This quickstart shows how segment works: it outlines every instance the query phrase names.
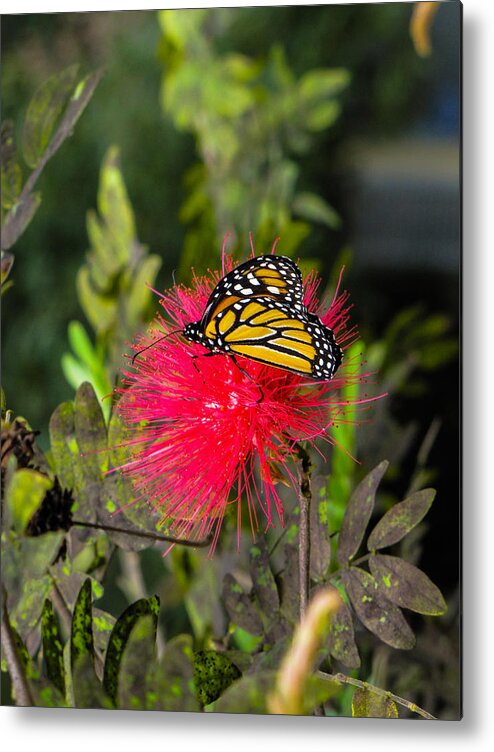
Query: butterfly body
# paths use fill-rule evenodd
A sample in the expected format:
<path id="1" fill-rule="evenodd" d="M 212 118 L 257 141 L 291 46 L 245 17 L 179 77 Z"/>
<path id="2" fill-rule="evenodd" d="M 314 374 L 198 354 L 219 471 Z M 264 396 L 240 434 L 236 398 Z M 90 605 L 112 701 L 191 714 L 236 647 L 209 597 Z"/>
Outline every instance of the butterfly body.
<path id="1" fill-rule="evenodd" d="M 292 260 L 284 256 L 265 255 L 250 259 L 229 272 L 220 280 L 208 299 L 202 318 L 184 327 L 183 334 L 187 339 L 204 346 L 212 352 L 241 356 L 317 380 L 329 380 L 333 377 L 342 360 L 342 352 L 331 329 L 325 326 L 317 315 L 309 312 L 304 304 L 301 272 Z"/>

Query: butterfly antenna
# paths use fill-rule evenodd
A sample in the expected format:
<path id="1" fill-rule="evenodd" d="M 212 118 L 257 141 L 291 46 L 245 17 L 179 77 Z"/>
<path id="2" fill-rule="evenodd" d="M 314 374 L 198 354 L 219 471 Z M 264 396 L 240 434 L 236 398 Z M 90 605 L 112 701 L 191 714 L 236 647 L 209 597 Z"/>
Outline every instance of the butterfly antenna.
<path id="1" fill-rule="evenodd" d="M 132 360 L 132 364 L 133 366 L 137 357 L 138 357 L 147 350 L 154 346 L 161 341 L 178 333 L 182 333 L 182 330 L 175 330 L 160 337 L 133 355 Z"/>

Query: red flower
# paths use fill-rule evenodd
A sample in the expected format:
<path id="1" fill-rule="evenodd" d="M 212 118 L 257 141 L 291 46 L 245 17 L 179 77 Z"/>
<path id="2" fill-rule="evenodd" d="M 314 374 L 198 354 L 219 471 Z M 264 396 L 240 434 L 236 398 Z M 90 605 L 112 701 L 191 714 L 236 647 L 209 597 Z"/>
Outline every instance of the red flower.
<path id="1" fill-rule="evenodd" d="M 283 506 L 275 486 L 281 475 L 290 483 L 296 483 L 292 470 L 295 443 L 306 440 L 312 446 L 318 438 L 333 442 L 327 431 L 347 406 L 338 396 L 340 387 L 349 380 L 361 381 L 359 363 L 345 361 L 331 381 L 315 382 L 298 375 L 237 356 L 237 364 L 226 354 L 192 358 L 209 352 L 202 346 L 188 341 L 177 333 L 164 340 L 163 335 L 200 319 L 210 294 L 222 275 L 217 272 L 201 278 L 194 277 L 191 288 L 177 285 L 159 297 L 167 319 L 158 314 L 151 330 L 138 338 L 135 347 L 141 352 L 134 362 L 134 370 L 126 370 L 118 410 L 127 428 L 142 427 L 130 443 L 132 458 L 119 469 L 131 479 L 136 492 L 160 510 L 169 534 L 194 540 L 213 534 L 212 550 L 216 543 L 228 503 L 236 504 L 239 536 L 242 509 L 241 498 L 244 494 L 253 534 L 259 527 L 259 510 L 265 519 L 265 528 L 273 526 L 278 518 L 283 525 Z M 348 294 L 336 292 L 328 307 L 318 302 L 319 279 L 311 272 L 304 282 L 304 300 L 308 310 L 319 315 L 323 323 L 333 330 L 338 343 L 344 350 L 356 337 L 356 328 L 349 328 Z M 223 257 L 223 274 L 233 268 L 232 259 Z"/>

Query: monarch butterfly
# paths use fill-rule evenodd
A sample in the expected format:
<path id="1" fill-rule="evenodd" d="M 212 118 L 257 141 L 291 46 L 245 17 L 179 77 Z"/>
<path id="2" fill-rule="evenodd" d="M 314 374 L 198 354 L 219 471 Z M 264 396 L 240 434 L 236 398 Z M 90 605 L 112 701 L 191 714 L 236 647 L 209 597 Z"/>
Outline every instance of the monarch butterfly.
<path id="1" fill-rule="evenodd" d="M 201 319 L 184 327 L 182 334 L 187 340 L 203 345 L 213 353 L 226 353 L 233 356 L 238 355 L 269 365 L 317 380 L 331 380 L 342 362 L 342 350 L 336 341 L 332 330 L 324 325 L 318 316 L 308 311 L 303 301 L 302 275 L 296 264 L 288 256 L 262 255 L 244 262 L 228 273 L 220 280 L 209 297 Z"/>

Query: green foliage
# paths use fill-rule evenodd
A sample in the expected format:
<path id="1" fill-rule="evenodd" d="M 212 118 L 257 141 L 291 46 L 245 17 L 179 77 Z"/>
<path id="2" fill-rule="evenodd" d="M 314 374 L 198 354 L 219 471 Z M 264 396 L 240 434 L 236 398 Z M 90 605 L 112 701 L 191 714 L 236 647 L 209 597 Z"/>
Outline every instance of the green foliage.
<path id="1" fill-rule="evenodd" d="M 90 211 L 87 218 L 87 229 L 91 247 L 87 255 L 87 263 L 80 268 L 77 278 L 77 291 L 82 308 L 96 335 L 96 345 L 92 344 L 83 326 L 77 321 L 69 325 L 69 340 L 74 354 L 66 353 L 61 360 L 66 379 L 76 388 L 84 381 L 91 381 L 100 400 L 109 394 L 121 364 L 125 344 L 150 317 L 152 296 L 148 285 L 152 285 L 161 264 L 161 258 L 148 252 L 137 240 L 134 215 L 127 193 L 120 168 L 118 150 L 114 146 L 108 150 L 101 169 L 98 197 L 98 213 Z M 106 403 L 105 414 L 109 418 L 110 403 Z"/>
<path id="2" fill-rule="evenodd" d="M 62 695 L 65 695 L 65 682 L 63 648 L 63 639 L 61 634 L 59 622 L 51 601 L 47 599 L 44 604 L 42 614 L 42 623 L 41 628 L 43 648 L 43 653 L 46 664 L 47 675 L 50 681 L 55 685 Z"/>
<path id="3" fill-rule="evenodd" d="M 354 693 L 352 703 L 352 714 L 354 717 L 375 718 L 398 718 L 398 709 L 396 703 L 389 698 L 377 694 L 366 688 L 367 689 L 357 689 Z"/>
<path id="4" fill-rule="evenodd" d="M 218 237 L 232 230 L 242 239 L 252 230 L 258 248 L 266 249 L 277 235 L 283 235 L 283 250 L 286 255 L 293 255 L 301 242 L 310 232 L 310 222 L 320 223 L 332 229 L 339 225 L 339 217 L 322 197 L 307 191 L 297 191 L 299 167 L 295 158 L 307 154 L 313 145 L 315 134 L 332 126 L 340 114 L 339 96 L 349 83 L 348 71 L 340 69 L 314 69 L 297 78 L 290 68 L 282 47 L 274 46 L 264 61 L 236 53 L 220 53 L 220 43 L 236 13 L 229 8 L 213 12 L 165 10 L 158 13 L 162 30 L 161 57 L 165 66 L 162 88 L 162 106 L 178 128 L 193 133 L 202 162 L 191 169 L 186 178 L 188 194 L 181 211 L 181 220 L 189 225 L 182 256 L 180 271 L 182 278 L 189 276 L 191 265 L 202 271 L 212 256 Z"/>
<path id="5" fill-rule="evenodd" d="M 340 530 L 338 548 L 338 562 L 343 566 L 355 556 L 360 546 L 374 507 L 376 490 L 389 464 L 387 461 L 383 461 L 360 483 L 351 496 L 347 506 Z"/>
<path id="6" fill-rule="evenodd" d="M 52 77 L 38 89 L 29 103 L 22 131 L 22 148 L 25 161 L 33 170 L 24 184 L 22 182 L 22 168 L 17 160 L 13 126 L 10 122 L 2 123 L 2 177 L 2 251 L 10 248 L 24 231 L 41 203 L 41 195 L 33 190 L 34 186 L 47 163 L 58 150 L 67 137 L 71 135 L 74 127 L 89 101 L 101 77 L 100 71 L 77 81 L 77 65 L 71 67 Z"/>
<path id="7" fill-rule="evenodd" d="M 198 698 L 201 705 L 205 706 L 218 699 L 230 685 L 241 676 L 241 672 L 227 656 L 208 650 L 210 651 L 199 651 L 194 654 L 194 681 L 197 691 Z"/>
<path id="8" fill-rule="evenodd" d="M 111 633 L 107 648 L 103 680 L 103 685 L 107 693 L 114 702 L 116 702 L 118 685 L 117 680 L 121 663 L 132 633 L 132 648 L 138 651 L 142 641 L 146 647 L 150 643 L 154 643 L 156 634 L 157 622 L 159 611 L 159 600 L 156 596 L 150 599 L 142 599 L 133 604 L 120 616 Z M 145 616 L 151 616 L 153 620 L 154 631 L 149 632 L 148 623 L 143 622 L 141 627 L 142 631 L 134 631 L 136 624 Z M 126 661 L 132 660 L 130 652 Z M 126 692 L 131 692 L 128 686 Z M 140 665 L 136 661 L 136 667 Z"/>
<path id="9" fill-rule="evenodd" d="M 118 148 L 110 147 L 101 166 L 97 210 L 87 213 L 88 255 L 77 276 L 77 296 L 90 328 L 73 318 L 68 328 L 69 351 L 62 356 L 62 370 L 76 395 L 57 406 L 49 423 L 49 449 L 44 455 L 36 446 L 34 434 L 25 422 L 14 421 L 2 398 L 2 479 L 5 495 L 2 541 L 2 575 L 14 638 L 35 705 L 221 712 L 267 712 L 266 701 L 290 646 L 300 612 L 298 508 L 289 509 L 280 539 L 260 533 L 256 544 L 233 555 L 235 545 L 228 519 L 213 562 L 203 552 L 175 551 L 163 562 L 157 553 L 152 567 L 140 552 L 151 543 L 133 534 L 159 530 L 159 512 L 136 498 L 126 479 L 111 470 L 131 458 L 131 450 L 121 445 L 126 435 L 110 396 L 127 342 L 150 320 L 154 306 L 148 284 L 153 286 L 162 260 L 138 242 L 136 219 L 122 175 Z M 258 250 L 266 251 L 277 234 L 283 234 L 283 254 L 294 255 L 315 224 L 332 232 L 343 225 L 338 214 L 313 188 L 302 161 L 318 157 L 321 135 L 335 133 L 350 78 L 346 69 L 313 67 L 304 73 L 284 47 L 273 45 L 265 55 L 225 51 L 235 14 L 229 8 L 216 11 L 161 12 L 162 107 L 175 127 L 194 136 L 200 162 L 188 170 L 180 219 L 188 228 L 178 274 L 185 281 L 193 265 L 201 271 L 217 251 L 217 238 L 232 229 L 239 241 L 252 229 Z M 416 639 L 401 610 L 432 616 L 444 615 L 447 606 L 439 590 L 417 566 L 421 524 L 436 494 L 428 486 L 427 452 L 417 460 L 408 495 L 398 504 L 389 486 L 380 487 L 389 462 L 381 462 L 365 478 L 352 457 L 357 455 L 359 431 L 346 404 L 360 397 L 357 380 L 342 387 L 339 421 L 329 431 L 338 447 L 314 479 L 311 512 L 311 588 L 335 587 L 344 602 L 332 619 L 315 668 L 306 681 L 304 713 L 323 707 L 327 716 L 350 712 L 351 695 L 328 672 L 343 667 L 366 674 L 377 661 L 378 649 L 411 649 Z M 43 84 L 29 104 L 20 139 L 25 162 L 33 171 L 25 182 L 10 121 L 2 124 L 2 213 L 5 249 L 11 246 L 28 225 L 41 200 L 33 187 L 47 162 L 69 134 L 97 85 L 100 73 L 79 81 L 74 65 Z M 457 354 L 448 318 L 415 308 L 399 313 L 381 340 L 366 342 L 367 370 L 380 370 L 391 394 L 415 397 L 428 388 L 426 376 Z M 395 701 L 366 687 L 353 693 L 352 713 L 357 716 L 398 717 Z M 57 526 L 50 516 L 42 533 L 33 523 L 54 500 L 65 506 L 69 524 Z M 2 292 L 10 286 L 13 255 L 2 253 Z M 401 468 L 377 441 L 376 457 L 390 456 L 389 475 L 394 481 Z M 345 352 L 349 361 L 361 361 L 365 349 L 359 342 Z M 364 548 L 365 535 L 376 508 L 384 512 L 369 534 Z M 115 560 L 128 563 L 128 571 L 115 573 Z M 158 622 L 159 599 L 166 604 Z M 411 550 L 413 563 L 401 557 Z M 363 462 L 372 467 L 367 450 Z"/>

